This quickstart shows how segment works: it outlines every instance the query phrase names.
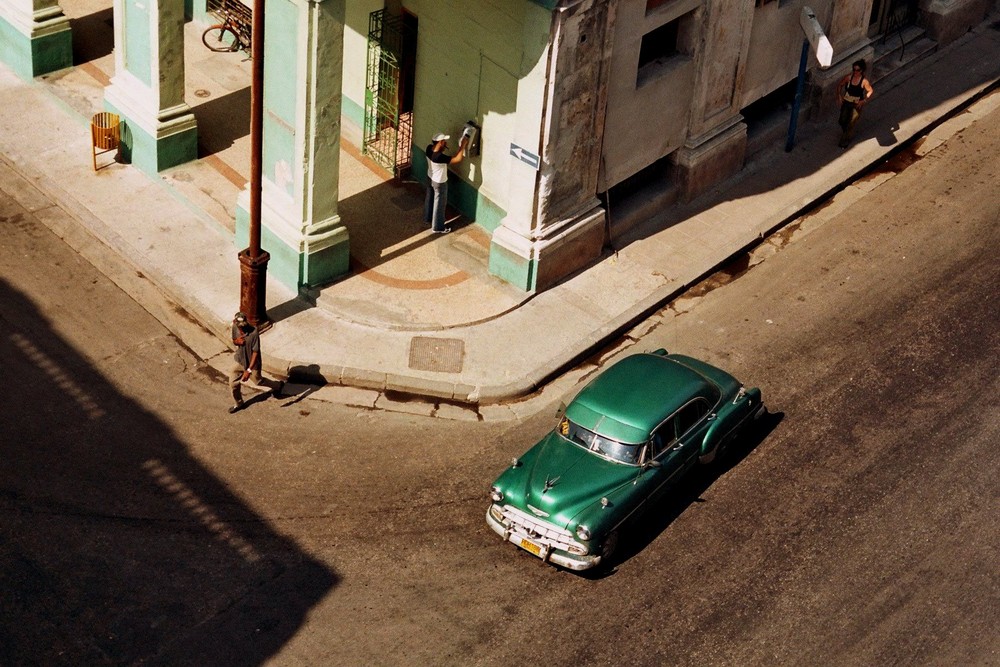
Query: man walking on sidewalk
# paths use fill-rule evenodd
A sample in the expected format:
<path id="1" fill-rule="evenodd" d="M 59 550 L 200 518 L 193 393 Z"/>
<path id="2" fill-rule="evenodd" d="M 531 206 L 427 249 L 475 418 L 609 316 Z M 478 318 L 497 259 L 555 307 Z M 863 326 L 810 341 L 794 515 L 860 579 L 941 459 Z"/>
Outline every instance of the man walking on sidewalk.
<path id="1" fill-rule="evenodd" d="M 236 312 L 231 329 L 233 342 L 236 347 L 234 362 L 229 375 L 229 384 L 235 404 L 229 409 L 230 415 L 243 408 L 245 404 L 242 398 L 241 383 L 249 380 L 253 384 L 259 386 L 265 386 L 272 390 L 272 396 L 279 398 L 284 383 L 265 380 L 261 375 L 262 361 L 260 347 L 259 332 L 248 320 L 245 314 L 241 312 Z"/>

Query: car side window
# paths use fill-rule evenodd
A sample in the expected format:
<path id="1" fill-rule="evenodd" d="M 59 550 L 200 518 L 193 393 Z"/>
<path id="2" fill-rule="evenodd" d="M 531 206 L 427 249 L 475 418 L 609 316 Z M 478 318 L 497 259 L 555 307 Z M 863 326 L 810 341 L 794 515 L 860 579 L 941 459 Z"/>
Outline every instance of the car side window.
<path id="1" fill-rule="evenodd" d="M 683 407 L 676 413 L 673 419 L 675 426 L 675 434 L 678 439 L 694 426 L 707 414 L 709 407 L 706 401 L 700 399 L 696 399 Z"/>
<path id="2" fill-rule="evenodd" d="M 653 434 L 651 438 L 652 458 L 656 458 L 671 447 L 677 438 L 674 437 L 675 429 L 673 417 L 661 425 Z"/>

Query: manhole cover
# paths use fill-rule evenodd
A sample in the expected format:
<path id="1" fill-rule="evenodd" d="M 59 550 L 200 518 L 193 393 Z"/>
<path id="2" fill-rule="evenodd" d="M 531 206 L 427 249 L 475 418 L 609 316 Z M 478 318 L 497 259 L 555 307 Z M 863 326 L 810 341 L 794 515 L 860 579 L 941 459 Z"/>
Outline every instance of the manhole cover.
<path id="1" fill-rule="evenodd" d="M 420 336 L 411 339 L 409 358 L 409 367 L 414 370 L 421 370 L 454 373 L 461 372 L 463 364 L 464 350 L 464 341 L 460 339 L 454 339 Z"/>

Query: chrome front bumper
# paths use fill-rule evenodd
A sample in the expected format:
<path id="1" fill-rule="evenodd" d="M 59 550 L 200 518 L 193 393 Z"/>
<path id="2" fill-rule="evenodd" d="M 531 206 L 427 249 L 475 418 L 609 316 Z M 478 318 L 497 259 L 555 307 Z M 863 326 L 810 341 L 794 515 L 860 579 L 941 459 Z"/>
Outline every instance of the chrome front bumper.
<path id="1" fill-rule="evenodd" d="M 539 557 L 544 562 L 550 562 L 564 568 L 577 571 L 593 568 L 601 562 L 601 555 L 579 555 L 567 552 L 561 547 L 568 537 L 562 536 L 562 540 L 530 533 L 528 529 L 511 520 L 512 508 L 499 508 L 504 515 L 508 523 L 504 524 L 499 521 L 492 515 L 491 510 L 496 505 L 491 505 L 486 511 L 486 520 L 491 529 L 507 541 Z M 574 540 L 574 544 L 580 544 Z"/>

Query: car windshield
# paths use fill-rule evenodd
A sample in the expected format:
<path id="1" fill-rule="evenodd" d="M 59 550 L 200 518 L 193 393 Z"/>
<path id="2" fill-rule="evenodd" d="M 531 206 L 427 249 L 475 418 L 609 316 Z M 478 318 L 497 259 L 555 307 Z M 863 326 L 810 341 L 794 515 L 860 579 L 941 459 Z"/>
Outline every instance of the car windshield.
<path id="1" fill-rule="evenodd" d="M 638 465 L 642 445 L 623 443 L 602 436 L 580 426 L 564 418 L 559 425 L 559 433 L 573 443 L 606 458 L 619 462 L 634 465 Z"/>

